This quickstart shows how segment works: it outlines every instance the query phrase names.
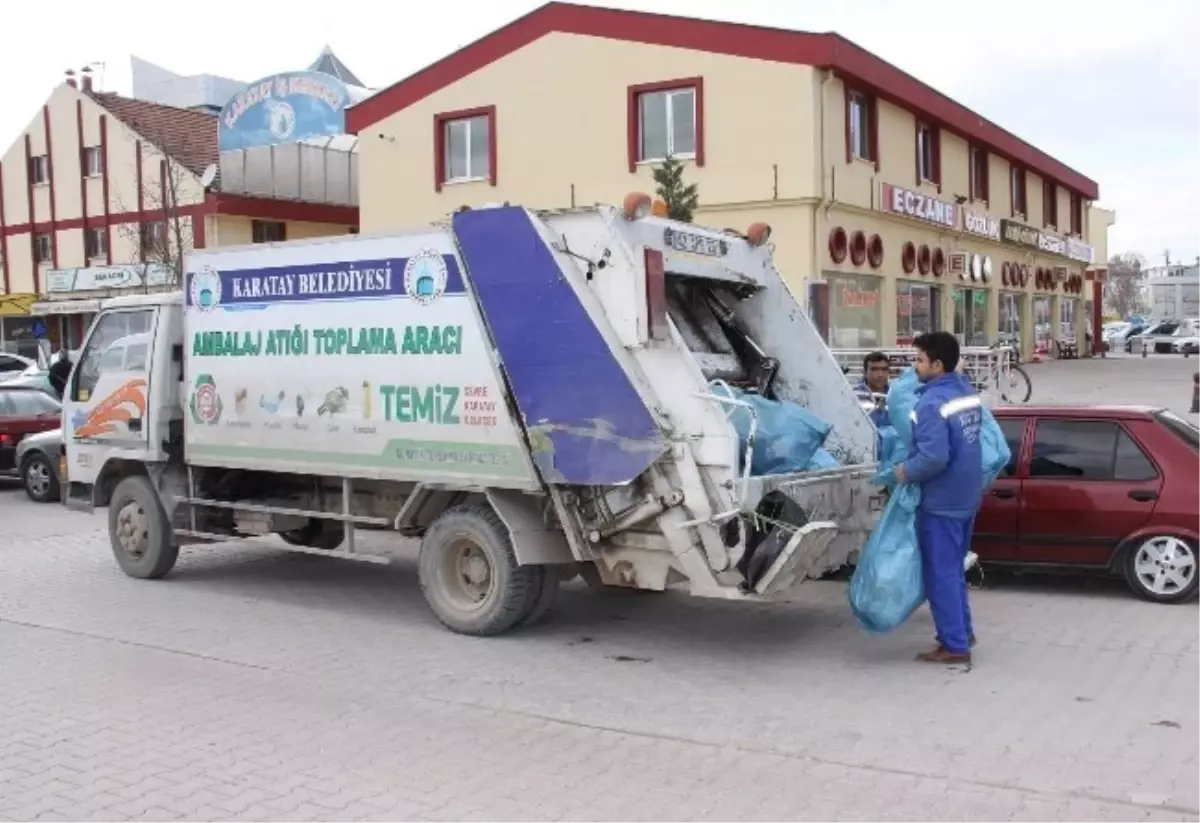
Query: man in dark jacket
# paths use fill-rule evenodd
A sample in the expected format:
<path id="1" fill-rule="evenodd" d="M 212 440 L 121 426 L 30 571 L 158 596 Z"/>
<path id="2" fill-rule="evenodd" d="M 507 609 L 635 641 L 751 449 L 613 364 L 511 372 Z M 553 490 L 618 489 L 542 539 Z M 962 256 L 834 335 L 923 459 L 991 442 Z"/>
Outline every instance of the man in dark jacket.
<path id="1" fill-rule="evenodd" d="M 64 395 L 65 388 L 72 369 L 72 364 L 66 349 L 61 349 L 49 369 L 47 379 L 58 394 L 61 399 Z"/>
<path id="2" fill-rule="evenodd" d="M 913 445 L 910 457 L 896 472 L 900 481 L 920 484 L 922 495 L 917 514 L 918 539 L 921 551 L 926 592 L 937 631 L 938 647 L 918 656 L 918 660 L 939 663 L 970 663 L 974 637 L 964 569 L 975 518 L 982 499 L 983 483 L 980 433 L 982 421 L 981 400 L 965 376 L 956 372 L 960 355 L 959 344 L 952 334 L 941 331 L 919 335 L 913 343 L 918 351 L 915 368 L 922 383 L 913 417 Z"/>
<path id="3" fill-rule="evenodd" d="M 887 393 L 890 380 L 890 361 L 886 354 L 878 350 L 866 355 L 863 362 L 863 377 L 853 388 L 859 401 L 877 429 L 889 425 L 887 412 L 883 400 Z"/>

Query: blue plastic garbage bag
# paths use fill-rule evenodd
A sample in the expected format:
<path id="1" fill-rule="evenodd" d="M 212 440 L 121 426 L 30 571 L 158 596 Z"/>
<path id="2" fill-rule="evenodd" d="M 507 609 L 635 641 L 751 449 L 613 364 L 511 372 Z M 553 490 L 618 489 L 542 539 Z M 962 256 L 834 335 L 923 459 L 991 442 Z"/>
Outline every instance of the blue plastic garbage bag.
<path id="1" fill-rule="evenodd" d="M 984 491 L 994 482 L 1011 458 L 1011 452 L 1002 431 L 994 417 L 985 406 L 982 410 L 981 440 L 983 467 L 983 485 Z"/>
<path id="2" fill-rule="evenodd" d="M 714 394 L 744 401 L 752 407 L 757 417 L 757 424 L 751 462 L 751 475 L 761 475 L 805 472 L 831 430 L 831 426 L 806 409 L 792 402 L 772 400 L 734 388 L 718 385 L 711 388 Z M 750 431 L 751 412 L 743 407 L 735 407 L 730 418 L 738 435 L 743 452 Z"/>
<path id="3" fill-rule="evenodd" d="M 862 551 L 848 590 L 850 606 L 860 625 L 867 631 L 874 634 L 886 633 L 901 625 L 924 602 L 925 594 L 916 526 L 916 509 L 920 501 L 920 488 L 906 482 L 894 489 L 879 521 Z"/>
<path id="4" fill-rule="evenodd" d="M 914 367 L 910 366 L 889 384 L 886 403 L 890 422 L 903 443 L 908 447 L 912 442 L 912 415 L 918 400 L 918 390 L 921 385 Z"/>
<path id="5" fill-rule="evenodd" d="M 894 427 L 889 425 L 881 427 L 878 431 L 877 444 L 877 456 L 878 468 L 872 482 L 890 488 L 894 487 L 896 483 L 894 468 L 898 463 L 902 463 L 907 454 L 907 448 Z"/>
<path id="6" fill-rule="evenodd" d="M 816 450 L 812 458 L 806 468 L 807 471 L 814 471 L 839 467 L 841 464 L 829 451 L 822 447 Z"/>

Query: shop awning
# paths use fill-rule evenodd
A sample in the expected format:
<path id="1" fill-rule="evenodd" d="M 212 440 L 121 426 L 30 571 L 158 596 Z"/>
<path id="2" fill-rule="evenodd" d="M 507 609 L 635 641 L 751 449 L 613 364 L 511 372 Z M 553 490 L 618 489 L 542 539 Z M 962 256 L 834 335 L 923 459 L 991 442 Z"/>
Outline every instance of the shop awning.
<path id="1" fill-rule="evenodd" d="M 25 316 L 29 314 L 31 305 L 36 302 L 37 296 L 33 294 L 11 294 L 9 295 L 0 295 L 0 316 Z"/>
<path id="2" fill-rule="evenodd" d="M 80 300 L 59 300 L 34 302 L 30 308 L 29 313 L 36 316 L 70 315 L 74 314 L 95 313 L 100 312 L 100 299 L 82 299 Z"/>

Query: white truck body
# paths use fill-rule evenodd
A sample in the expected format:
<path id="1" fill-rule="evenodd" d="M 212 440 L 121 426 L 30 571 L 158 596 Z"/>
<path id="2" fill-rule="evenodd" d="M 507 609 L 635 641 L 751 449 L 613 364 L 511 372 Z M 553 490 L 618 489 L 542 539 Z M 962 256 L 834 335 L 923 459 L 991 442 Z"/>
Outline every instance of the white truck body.
<path id="1" fill-rule="evenodd" d="M 547 609 L 561 579 L 581 574 L 592 583 L 658 590 L 682 581 L 694 595 L 754 600 L 787 594 L 798 583 L 844 565 L 865 542 L 882 498 L 867 482 L 874 471 L 876 433 L 835 361 L 775 268 L 761 224 L 742 236 L 646 216 L 644 196 L 631 196 L 624 206 L 537 214 L 508 206 L 456 213 L 449 223 L 406 234 L 343 237 L 202 251 L 189 255 L 184 293 L 113 299 L 97 315 L 64 401 L 66 499 L 71 506 L 108 506 L 114 555 L 127 574 L 157 578 L 172 569 L 180 544 L 278 534 L 294 549 L 387 563 L 388 555 L 358 552 L 355 527 L 386 528 L 421 538 L 420 575 L 426 597 L 438 618 L 454 631 L 491 635 L 531 621 Z M 833 425 L 825 446 L 842 464 L 837 468 L 755 477 L 728 416 L 737 404 L 711 391 L 718 383 L 802 404 Z M 145 363 L 104 353 L 133 341 L 150 343 Z"/>

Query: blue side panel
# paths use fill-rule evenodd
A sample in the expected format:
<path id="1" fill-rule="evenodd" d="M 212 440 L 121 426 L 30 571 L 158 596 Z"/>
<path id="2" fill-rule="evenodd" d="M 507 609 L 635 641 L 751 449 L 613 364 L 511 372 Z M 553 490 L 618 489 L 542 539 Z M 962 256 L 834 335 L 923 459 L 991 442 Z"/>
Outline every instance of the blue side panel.
<path id="1" fill-rule="evenodd" d="M 640 474 L 664 452 L 667 444 L 653 418 L 600 333 L 526 211 L 516 206 L 455 213 L 453 227 L 466 270 L 466 277 L 492 333 L 532 443 L 534 459 L 546 482 L 583 485 L 610 485 L 628 482 Z"/>

